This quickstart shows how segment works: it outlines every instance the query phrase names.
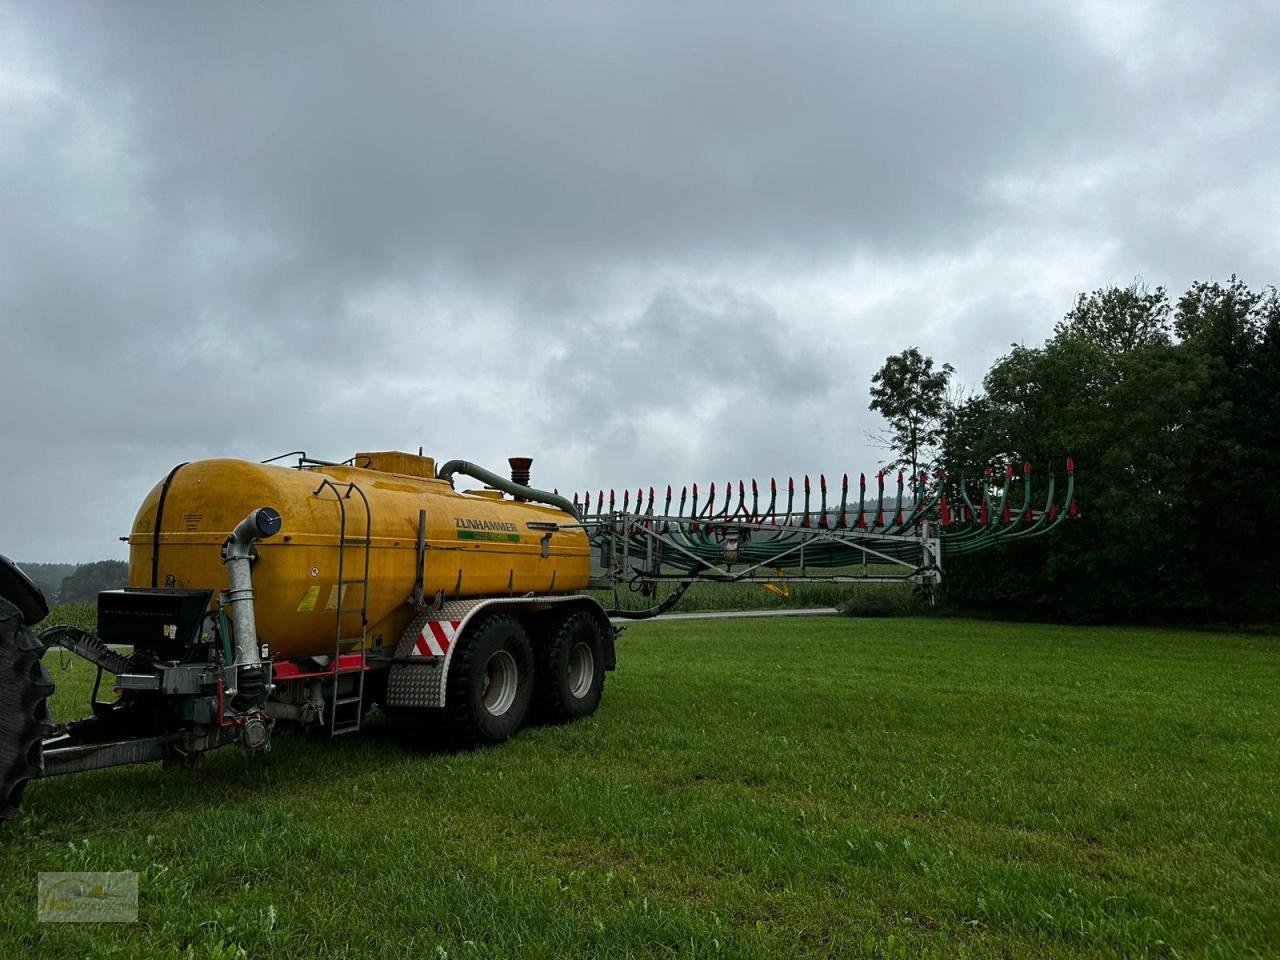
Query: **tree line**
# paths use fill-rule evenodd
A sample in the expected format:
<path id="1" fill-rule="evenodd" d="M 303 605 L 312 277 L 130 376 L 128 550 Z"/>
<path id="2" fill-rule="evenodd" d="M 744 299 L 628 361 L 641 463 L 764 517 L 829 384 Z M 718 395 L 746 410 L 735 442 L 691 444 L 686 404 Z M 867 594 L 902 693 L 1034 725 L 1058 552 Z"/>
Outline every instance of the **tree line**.
<path id="1" fill-rule="evenodd" d="M 99 591 L 124 587 L 128 582 L 128 563 L 112 559 L 83 564 L 31 563 L 19 563 L 22 570 L 42 591 L 49 602 L 95 602 Z"/>
<path id="2" fill-rule="evenodd" d="M 954 561 L 946 572 L 947 601 L 956 606 L 1010 615 L 1087 622 L 1203 622 L 1243 624 L 1280 622 L 1280 309 L 1276 289 L 1253 290 L 1234 275 L 1227 283 L 1197 282 L 1173 302 L 1163 287 L 1108 287 L 1081 296 L 1041 346 L 1016 345 L 989 368 L 980 390 L 965 398 L 951 395 L 951 372 L 912 348 L 888 360 L 873 382 L 871 408 L 886 416 L 895 464 L 945 466 L 948 484 L 979 484 L 987 465 L 1032 463 L 1041 495 L 1048 468 L 1062 473 L 1066 455 L 1074 456 L 1080 517 L 1050 535 Z"/>

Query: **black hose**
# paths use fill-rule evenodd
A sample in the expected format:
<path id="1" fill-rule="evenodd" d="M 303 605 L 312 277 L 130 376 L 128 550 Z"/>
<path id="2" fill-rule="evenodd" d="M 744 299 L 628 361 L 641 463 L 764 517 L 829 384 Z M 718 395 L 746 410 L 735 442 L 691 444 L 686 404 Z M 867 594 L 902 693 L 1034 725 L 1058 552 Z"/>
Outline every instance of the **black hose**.
<path id="1" fill-rule="evenodd" d="M 618 619 L 632 619 L 637 620 L 650 618 L 662 614 L 676 605 L 694 581 L 690 580 L 683 580 L 671 594 L 658 604 L 653 607 L 638 611 L 619 609 L 605 610 L 608 617 Z"/>
<path id="2" fill-rule="evenodd" d="M 450 460 L 437 470 L 437 478 L 451 482 L 454 475 L 459 473 L 469 476 L 494 488 L 523 499 L 553 506 L 571 515 L 576 520 L 581 521 L 582 517 L 577 507 L 568 499 L 555 493 L 537 489 L 516 483 L 493 472 L 464 460 Z"/>

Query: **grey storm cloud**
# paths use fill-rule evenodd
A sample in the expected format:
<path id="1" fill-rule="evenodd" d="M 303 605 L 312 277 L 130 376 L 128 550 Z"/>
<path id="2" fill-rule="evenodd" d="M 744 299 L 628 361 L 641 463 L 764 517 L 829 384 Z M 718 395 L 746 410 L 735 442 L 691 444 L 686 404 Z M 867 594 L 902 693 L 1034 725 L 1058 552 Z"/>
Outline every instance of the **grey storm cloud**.
<path id="1" fill-rule="evenodd" d="M 649 485 L 698 479 L 680 475 L 701 461 L 700 448 L 709 443 L 736 448 L 750 461 L 770 447 L 769 436 L 788 416 L 804 416 L 803 430 L 823 416 L 812 408 L 830 399 L 831 376 L 824 344 L 794 336 L 776 310 L 763 300 L 728 289 L 690 289 L 660 291 L 645 308 L 619 325 L 599 324 L 583 329 L 555 365 L 563 374 L 547 428 L 574 424 L 593 441 L 582 453 L 581 481 L 620 483 Z M 716 451 L 721 464 L 749 471 L 729 449 Z M 638 448 L 650 451 L 641 463 L 631 453 Z"/>
<path id="2" fill-rule="evenodd" d="M 562 488 L 872 467 L 881 452 L 868 447 L 867 379 L 885 355 L 914 342 L 974 383 L 1010 342 L 1041 340 L 1078 291 L 1139 276 L 1174 287 L 1236 271 L 1256 286 L 1273 281 L 1280 257 L 1279 17 L 1272 4 L 1148 3 L 877 4 L 0 4 L 0 321 L 7 458 L 0 552 L 37 561 L 119 556 L 136 504 L 173 463 L 202 456 L 264 457 L 300 446 L 326 456 L 394 446 L 497 464 L 510 453 L 534 455 L 535 480 Z"/>

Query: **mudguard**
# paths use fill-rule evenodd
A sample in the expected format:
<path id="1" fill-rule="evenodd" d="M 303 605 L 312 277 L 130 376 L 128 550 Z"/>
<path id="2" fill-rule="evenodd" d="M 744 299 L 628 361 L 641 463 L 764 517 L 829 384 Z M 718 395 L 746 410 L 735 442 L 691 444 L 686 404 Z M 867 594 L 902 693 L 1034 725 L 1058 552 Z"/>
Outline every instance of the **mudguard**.
<path id="1" fill-rule="evenodd" d="M 32 626 L 47 617 L 49 612 L 48 604 L 42 592 L 21 569 L 18 565 L 4 556 L 0 554 L 0 597 L 7 600 L 19 609 L 27 626 Z"/>
<path id="2" fill-rule="evenodd" d="M 533 596 L 532 597 L 480 598 L 452 601 L 424 610 L 412 621 L 397 645 L 389 672 L 385 706 L 445 708 L 448 674 L 454 650 L 454 639 L 462 635 L 468 624 L 483 611 L 503 609 L 516 613 L 531 607 L 550 607 L 579 606 L 592 612 L 600 621 L 605 642 L 605 669 L 616 669 L 615 632 L 598 600 L 586 595 Z"/>

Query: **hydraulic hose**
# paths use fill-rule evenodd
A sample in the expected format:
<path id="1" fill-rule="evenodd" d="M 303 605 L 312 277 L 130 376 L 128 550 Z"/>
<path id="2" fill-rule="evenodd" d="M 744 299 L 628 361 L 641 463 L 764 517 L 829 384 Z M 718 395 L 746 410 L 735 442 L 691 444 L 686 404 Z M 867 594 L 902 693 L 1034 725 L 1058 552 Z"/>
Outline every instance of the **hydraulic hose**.
<path id="1" fill-rule="evenodd" d="M 643 610 L 609 609 L 605 611 L 607 616 L 614 619 L 648 619 L 659 615 L 674 607 L 684 595 L 692 584 L 694 580 L 684 580 L 663 600 L 655 606 Z"/>
<path id="2" fill-rule="evenodd" d="M 577 507 L 568 499 L 557 494 L 516 483 L 500 475 L 465 460 L 450 460 L 437 470 L 438 479 L 447 480 L 452 484 L 453 475 L 460 473 L 516 497 L 553 506 L 571 515 L 576 520 L 581 521 L 582 517 Z"/>

